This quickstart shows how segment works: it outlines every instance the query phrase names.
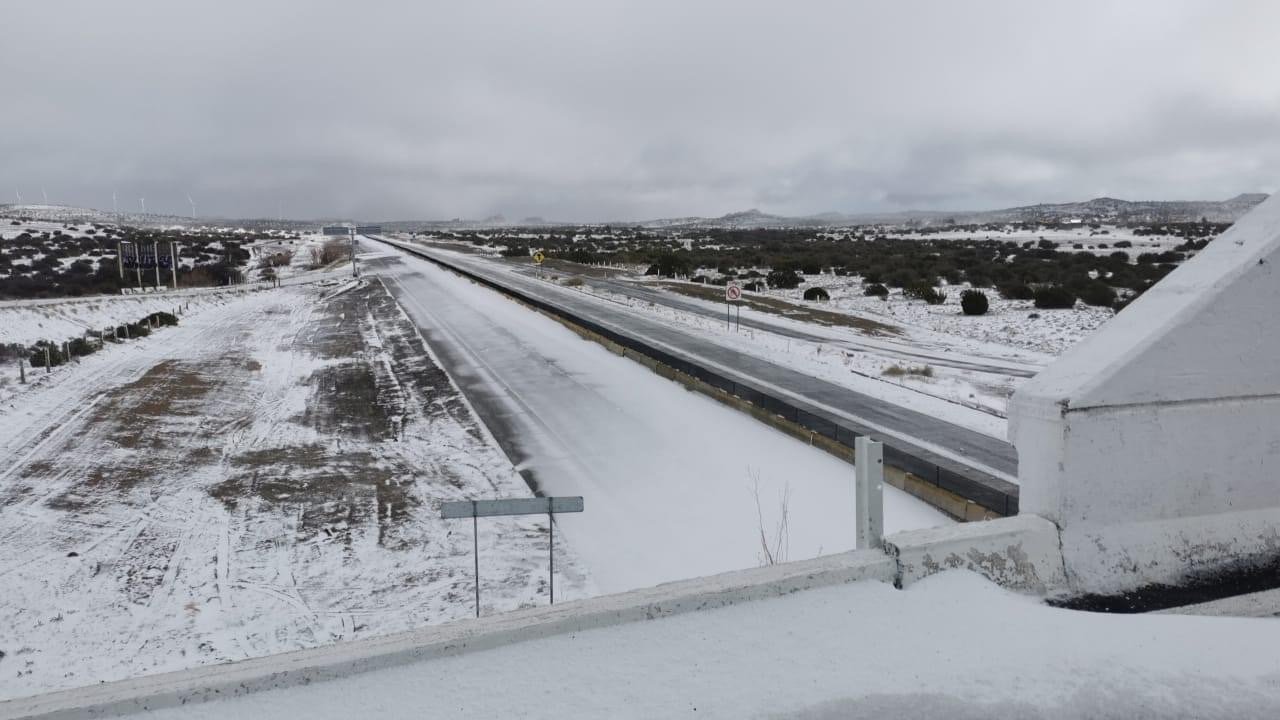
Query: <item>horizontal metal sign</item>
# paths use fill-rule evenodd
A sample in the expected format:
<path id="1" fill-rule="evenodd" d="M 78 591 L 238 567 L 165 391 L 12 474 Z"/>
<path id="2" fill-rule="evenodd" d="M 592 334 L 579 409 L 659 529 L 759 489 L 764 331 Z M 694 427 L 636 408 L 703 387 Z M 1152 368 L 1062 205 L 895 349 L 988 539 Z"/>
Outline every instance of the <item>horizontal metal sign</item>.
<path id="1" fill-rule="evenodd" d="M 361 235 L 382 234 L 382 229 L 380 225 L 369 225 L 365 226 L 356 226 L 356 233 Z"/>
<path id="2" fill-rule="evenodd" d="M 323 234 L 329 236 L 344 236 L 349 235 L 351 229 L 346 226 L 325 226 L 323 229 Z"/>
<path id="3" fill-rule="evenodd" d="M 579 512 L 583 512 L 584 505 L 582 496 L 570 497 L 515 498 L 507 499 L 445 502 L 440 509 L 442 518 L 488 517 L 495 516 Z"/>

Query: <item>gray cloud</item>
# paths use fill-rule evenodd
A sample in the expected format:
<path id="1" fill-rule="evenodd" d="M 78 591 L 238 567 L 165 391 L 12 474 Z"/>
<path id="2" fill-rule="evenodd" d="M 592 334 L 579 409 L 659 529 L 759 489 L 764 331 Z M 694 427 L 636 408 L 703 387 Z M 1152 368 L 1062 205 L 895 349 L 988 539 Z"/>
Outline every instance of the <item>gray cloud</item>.
<path id="1" fill-rule="evenodd" d="M 53 201 L 109 208 L 113 188 L 124 206 L 185 213 L 190 191 L 203 213 L 226 215 L 355 216 L 366 218 L 539 216 L 568 219 L 628 219 L 727 212 L 755 206 L 774 213 L 979 208 L 1110 195 L 1133 198 L 1214 198 L 1275 189 L 1280 168 L 1280 48 L 1269 35 L 1280 23 L 1280 5 L 1268 2 L 906 2 L 894 3 L 569 0 L 477 3 L 283 1 L 53 0 L 6 6 L 6 35 L 0 46 L 0 198 L 20 190 L 28 201 L 47 188 Z"/>

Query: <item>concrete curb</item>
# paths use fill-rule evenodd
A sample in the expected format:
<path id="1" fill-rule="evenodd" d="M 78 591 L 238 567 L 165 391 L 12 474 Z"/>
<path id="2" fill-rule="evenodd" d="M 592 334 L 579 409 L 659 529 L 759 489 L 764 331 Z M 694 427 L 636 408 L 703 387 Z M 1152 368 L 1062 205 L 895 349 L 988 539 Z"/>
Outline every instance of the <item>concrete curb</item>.
<path id="1" fill-rule="evenodd" d="M 32 718 L 64 720 L 115 716 L 312 683 L 424 660 L 493 648 L 517 642 L 730 605 L 820 587 L 865 580 L 893 582 L 896 572 L 894 560 L 879 551 L 854 551 L 807 560 L 733 572 L 613 595 L 453 623 L 392 635 L 236 662 L 126 680 L 0 702 L 0 719 Z"/>

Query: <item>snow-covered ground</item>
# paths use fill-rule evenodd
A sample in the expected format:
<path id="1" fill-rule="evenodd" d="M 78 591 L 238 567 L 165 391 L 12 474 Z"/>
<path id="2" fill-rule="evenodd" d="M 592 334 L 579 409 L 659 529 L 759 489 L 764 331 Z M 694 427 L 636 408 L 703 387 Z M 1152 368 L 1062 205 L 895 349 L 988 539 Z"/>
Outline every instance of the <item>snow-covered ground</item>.
<path id="1" fill-rule="evenodd" d="M 920 300 L 905 298 L 900 289 L 892 289 L 887 299 L 865 296 L 861 276 L 805 275 L 805 283 L 795 290 L 766 290 L 766 294 L 823 309 L 875 318 L 904 328 L 909 332 L 922 330 L 951 338 L 950 344 L 959 351 L 976 343 L 1003 346 L 1056 356 L 1095 330 L 1115 314 L 1110 308 L 1091 307 L 1079 301 L 1071 310 L 1037 310 L 1031 300 L 1006 300 L 992 288 L 981 288 L 988 297 L 990 308 L 984 316 L 966 316 L 960 310 L 961 293 L 970 285 L 940 286 L 940 290 L 948 295 L 941 305 L 930 305 Z M 803 301 L 803 292 L 810 287 L 821 287 L 830 294 L 830 301 Z"/>
<path id="2" fill-rule="evenodd" d="M 439 366 L 415 329 L 378 282 L 327 287 L 299 286 L 237 296 L 183 317 L 182 324 L 84 358 L 0 403 L 0 586 L 0 698 L 284 651 L 467 617 L 474 613 L 470 524 L 439 519 L 440 501 L 530 495 L 530 491 Z M 483 602 L 486 614 L 546 602 L 547 527 L 545 517 L 488 519 L 480 524 Z M 557 595 L 576 598 L 594 592 L 569 542 L 557 542 Z"/>
<path id="3" fill-rule="evenodd" d="M 1041 228 L 1035 231 L 1010 228 L 1003 232 L 987 230 L 950 230 L 933 232 L 899 229 L 887 232 L 889 236 L 906 240 L 922 239 L 927 240 L 989 240 L 1020 243 L 1037 242 L 1041 239 L 1058 243 L 1058 250 L 1064 252 L 1076 251 L 1074 245 L 1079 244 L 1084 246 L 1081 250 L 1104 254 L 1123 249 L 1132 254 L 1143 252 L 1160 252 L 1169 250 L 1187 241 L 1183 237 L 1163 234 L 1137 235 L 1132 228 L 1104 225 L 1094 229 L 1084 224 L 1075 227 L 1053 228 Z M 1128 248 L 1115 248 L 1115 242 L 1127 242 L 1133 245 Z"/>
<path id="4" fill-rule="evenodd" d="M 1273 619 L 1111 615 L 1048 608 L 1032 598 L 1011 594 L 966 571 L 950 571 L 925 579 L 902 592 L 875 580 L 811 590 L 714 609 L 588 630 L 353 675 L 336 680 L 167 709 L 147 714 L 157 720 L 239 717 L 305 717 L 313 720 L 418 717 L 634 718 L 676 717 L 845 718 L 1266 718 L 1280 714 L 1280 624 Z"/>
<path id="5" fill-rule="evenodd" d="M 298 238 L 264 239 L 244 246 L 250 253 L 250 274 L 255 280 L 263 277 L 262 263 L 272 257 L 283 256 L 290 258 L 287 264 L 272 266 L 272 270 L 277 278 L 284 280 L 314 271 L 314 262 L 316 255 L 325 243 L 333 239 L 318 233 L 304 233 Z"/>

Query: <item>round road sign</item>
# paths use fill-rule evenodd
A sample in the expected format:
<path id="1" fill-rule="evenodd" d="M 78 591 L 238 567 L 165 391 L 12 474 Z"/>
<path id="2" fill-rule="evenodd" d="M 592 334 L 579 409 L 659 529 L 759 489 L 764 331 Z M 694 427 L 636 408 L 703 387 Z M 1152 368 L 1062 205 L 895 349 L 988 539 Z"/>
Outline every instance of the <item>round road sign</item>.
<path id="1" fill-rule="evenodd" d="M 740 299 L 742 294 L 741 288 L 735 284 L 730 284 L 726 286 L 726 299 L 729 301 L 735 301 Z"/>

